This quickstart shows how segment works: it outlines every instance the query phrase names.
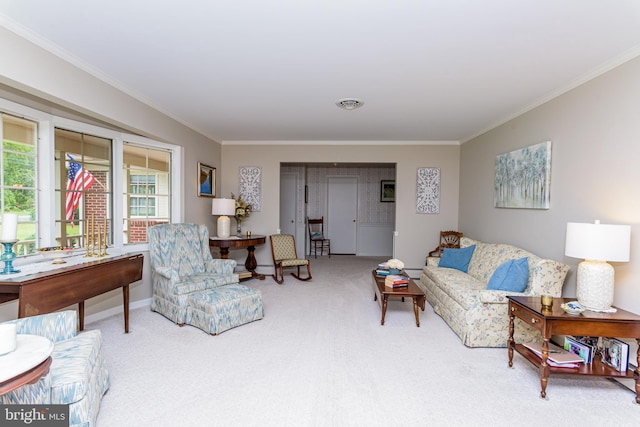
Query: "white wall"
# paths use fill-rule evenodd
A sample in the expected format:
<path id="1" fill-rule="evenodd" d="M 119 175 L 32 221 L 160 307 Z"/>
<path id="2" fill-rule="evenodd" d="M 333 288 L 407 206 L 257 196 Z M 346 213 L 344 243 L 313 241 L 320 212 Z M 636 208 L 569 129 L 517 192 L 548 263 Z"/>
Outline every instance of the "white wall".
<path id="1" fill-rule="evenodd" d="M 591 222 L 599 218 L 602 223 L 631 224 L 631 261 L 627 263 L 614 263 L 616 277 L 614 305 L 640 314 L 640 296 L 638 280 L 640 276 L 640 169 L 640 58 L 637 58 L 461 146 L 460 209 L 460 229 L 467 235 L 485 241 L 513 243 L 542 256 L 558 260 L 570 265 L 571 270 L 564 288 L 564 296 L 575 297 L 575 274 L 577 265 L 581 260 L 564 256 L 564 241 L 567 222 Z M 551 208 L 547 210 L 498 209 L 493 207 L 494 162 L 496 155 L 546 140 L 552 140 Z"/>
<path id="2" fill-rule="evenodd" d="M 424 265 L 426 254 L 437 246 L 440 229 L 457 229 L 458 209 L 459 145 L 377 145 L 375 141 L 368 145 L 351 145 L 347 142 L 337 145 L 313 145 L 304 141 L 281 145 L 266 141 L 240 145 L 222 144 L 223 167 L 222 180 L 222 195 L 237 193 L 239 184 L 239 167 L 244 166 L 260 166 L 262 170 L 262 212 L 253 212 L 249 219 L 243 222 L 243 227 L 251 230 L 253 234 L 274 234 L 279 227 L 279 180 L 281 163 L 303 163 L 314 162 L 323 163 L 346 162 L 373 163 L 387 162 L 396 164 L 396 229 L 399 234 L 396 241 L 396 256 L 404 261 L 407 267 L 419 267 Z M 441 197 L 440 214 L 433 215 L 417 214 L 415 209 L 416 173 L 418 167 L 441 167 Z M 272 264 L 270 249 L 267 244 L 256 248 L 256 257 L 259 265 L 264 267 Z M 232 251 L 229 256 L 242 262 L 247 254 L 243 251 Z"/>
<path id="3" fill-rule="evenodd" d="M 53 114 L 57 114 L 77 120 L 85 117 L 87 122 L 99 123 L 183 147 L 184 195 L 181 200 L 173 200 L 183 206 L 183 221 L 206 224 L 213 230 L 214 222 L 211 213 L 211 199 L 197 197 L 197 162 L 202 161 L 221 170 L 221 152 L 220 145 L 150 107 L 5 29 L 0 27 L 0 50 L 3 54 L 3 59 L 0 63 L 0 93 L 10 100 Z M 122 304 L 121 295 L 115 291 L 107 295 L 86 301 L 85 309 L 88 316 Z M 145 273 L 141 282 L 131 288 L 131 298 L 133 302 L 150 298 L 151 290 L 147 259 L 145 259 Z M 0 321 L 17 317 L 17 302 L 0 304 Z M 217 191 L 221 190 L 218 182 Z"/>

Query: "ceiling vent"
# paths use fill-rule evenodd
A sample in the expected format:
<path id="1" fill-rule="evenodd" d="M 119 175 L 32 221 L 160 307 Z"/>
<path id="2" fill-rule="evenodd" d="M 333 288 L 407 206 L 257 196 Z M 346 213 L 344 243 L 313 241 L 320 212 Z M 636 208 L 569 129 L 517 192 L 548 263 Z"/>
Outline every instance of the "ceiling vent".
<path id="1" fill-rule="evenodd" d="M 354 98 L 343 98 L 345 99 L 338 100 L 336 103 L 337 106 L 346 110 L 353 110 L 364 105 L 364 102 L 358 99 Z"/>

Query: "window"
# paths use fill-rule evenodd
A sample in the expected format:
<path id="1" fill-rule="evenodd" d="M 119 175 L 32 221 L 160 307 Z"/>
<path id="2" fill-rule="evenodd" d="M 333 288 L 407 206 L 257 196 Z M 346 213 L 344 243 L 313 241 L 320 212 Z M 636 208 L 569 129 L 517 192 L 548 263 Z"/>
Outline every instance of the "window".
<path id="1" fill-rule="evenodd" d="M 1 114 L 0 134 L 2 138 L 1 165 L 2 169 L 0 198 L 3 213 L 18 213 L 17 242 L 14 249 L 18 255 L 25 255 L 35 252 L 37 231 L 36 190 L 36 158 L 37 126 L 35 122 L 15 117 L 5 114 Z"/>
<path id="2" fill-rule="evenodd" d="M 112 243 L 110 228 L 112 208 L 111 204 L 112 152 L 112 140 L 79 132 L 55 128 L 55 145 L 56 199 L 59 204 L 56 210 L 56 241 L 58 245 L 77 248 L 84 247 L 87 230 L 87 221 L 91 219 L 92 229 L 90 233 L 102 235 L 106 231 L 108 244 Z"/>
<path id="3" fill-rule="evenodd" d="M 156 198 L 154 197 L 156 188 L 155 184 L 156 178 L 155 176 L 138 175 L 130 175 L 130 194 L 129 198 L 130 208 L 130 216 L 133 217 L 149 216 L 154 217 L 156 214 Z M 149 196 L 140 197 L 134 196 L 138 194 L 148 194 Z"/>
<path id="4" fill-rule="evenodd" d="M 124 220 L 125 224 L 123 240 L 125 244 L 140 242 L 146 242 L 146 231 L 148 227 L 158 224 L 170 222 L 171 217 L 169 208 L 171 191 L 170 182 L 171 151 L 142 146 L 130 143 L 125 143 L 123 149 L 123 170 L 125 190 L 123 194 Z"/>
<path id="5" fill-rule="evenodd" d="M 18 256 L 36 253 L 36 248 L 59 245 L 77 247 L 85 247 L 87 220 L 93 218 L 96 232 L 106 233 L 109 246 L 122 249 L 127 244 L 129 250 L 146 250 L 146 229 L 154 224 L 182 220 L 182 207 L 176 201 L 181 200 L 181 147 L 56 116 L 0 98 L 0 134 L 2 145 L 0 152 L 0 213 L 15 212 L 19 215 L 17 237 L 20 241 L 13 247 Z M 68 179 L 71 167 L 73 180 Z"/>

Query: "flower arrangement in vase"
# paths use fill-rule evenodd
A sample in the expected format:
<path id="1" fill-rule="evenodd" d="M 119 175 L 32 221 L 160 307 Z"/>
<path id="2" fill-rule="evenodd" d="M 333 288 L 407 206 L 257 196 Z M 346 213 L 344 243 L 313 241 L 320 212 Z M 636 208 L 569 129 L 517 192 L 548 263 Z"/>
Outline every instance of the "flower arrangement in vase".
<path id="1" fill-rule="evenodd" d="M 236 196 L 231 192 L 231 198 L 235 200 L 235 214 L 234 216 L 236 220 L 237 224 L 237 235 L 241 236 L 242 233 L 241 228 L 241 222 L 245 219 L 249 217 L 252 211 L 252 205 L 246 202 L 240 195 L 236 198 Z"/>
<path id="2" fill-rule="evenodd" d="M 390 271 L 390 274 L 399 274 L 402 269 L 404 268 L 404 264 L 401 260 L 397 259 L 389 259 L 386 263 Z"/>

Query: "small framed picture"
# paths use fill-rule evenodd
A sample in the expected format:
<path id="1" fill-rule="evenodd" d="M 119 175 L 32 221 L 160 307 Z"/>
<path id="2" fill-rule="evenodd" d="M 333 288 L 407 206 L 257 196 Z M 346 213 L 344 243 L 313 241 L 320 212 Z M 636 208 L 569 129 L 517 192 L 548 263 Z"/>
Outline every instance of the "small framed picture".
<path id="1" fill-rule="evenodd" d="M 381 180 L 380 198 L 380 202 L 395 202 L 395 180 Z"/>
<path id="2" fill-rule="evenodd" d="M 198 197 L 216 197 L 216 178 L 215 176 L 216 172 L 216 168 L 202 163 L 198 162 Z"/>

